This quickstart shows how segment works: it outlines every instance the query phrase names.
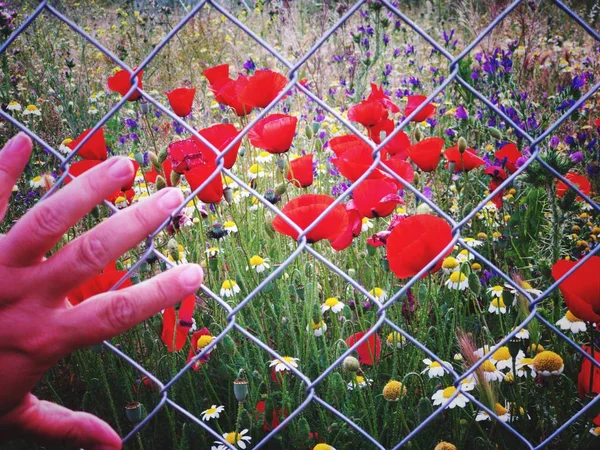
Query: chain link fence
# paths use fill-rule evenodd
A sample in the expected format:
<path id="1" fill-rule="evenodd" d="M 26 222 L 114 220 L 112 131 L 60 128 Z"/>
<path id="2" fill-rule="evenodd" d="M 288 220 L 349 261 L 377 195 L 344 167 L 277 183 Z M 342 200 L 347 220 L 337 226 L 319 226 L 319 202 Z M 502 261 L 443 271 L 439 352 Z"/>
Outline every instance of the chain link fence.
<path id="1" fill-rule="evenodd" d="M 443 255 L 457 244 L 467 249 L 492 269 L 529 302 L 529 313 L 525 320 L 496 345 L 484 357 L 462 374 L 448 367 L 457 389 L 447 403 L 436 410 L 392 448 L 402 448 L 429 424 L 459 395 L 463 395 L 493 418 L 529 449 L 543 449 L 581 416 L 600 402 L 600 394 L 536 446 L 507 423 L 500 420 L 496 413 L 468 392 L 462 391 L 461 381 L 471 375 L 501 347 L 507 344 L 522 328 L 536 318 L 600 369 L 600 364 L 594 360 L 577 344 L 544 318 L 536 309 L 557 289 L 558 285 L 592 256 L 600 252 L 600 245 L 596 247 L 570 270 L 535 299 L 494 264 L 462 240 L 461 230 L 496 194 L 509 185 L 536 161 L 580 196 L 598 213 L 600 207 L 540 157 L 545 140 L 596 92 L 600 90 L 600 81 L 596 84 L 542 133 L 534 138 L 515 123 L 487 98 L 459 76 L 459 63 L 506 17 L 525 0 L 515 0 L 455 57 L 387 0 L 380 0 L 381 4 L 429 43 L 449 63 L 450 75 L 416 110 L 403 120 L 395 130 L 376 146 L 352 124 L 310 91 L 299 83 L 298 72 L 310 57 L 318 51 L 325 41 L 368 1 L 359 0 L 294 64 L 233 16 L 226 8 L 216 1 L 204 0 L 195 4 L 184 17 L 134 70 L 45 0 L 0 47 L 0 54 L 6 51 L 17 37 L 42 14 L 54 16 L 80 35 L 117 65 L 130 73 L 132 86 L 128 93 L 99 120 L 91 131 L 68 156 L 63 155 L 6 112 L 0 109 L 0 115 L 4 120 L 27 133 L 34 141 L 59 160 L 63 174 L 42 201 L 60 187 L 67 177 L 73 178 L 68 169 L 71 161 L 88 139 L 122 108 L 130 94 L 138 90 L 144 99 L 176 122 L 216 154 L 217 169 L 202 185 L 189 195 L 173 215 L 178 214 L 191 199 L 215 178 L 224 173 L 299 233 L 296 248 L 286 260 L 257 286 L 234 308 L 204 285 L 201 290 L 226 311 L 228 324 L 221 333 L 169 381 L 163 383 L 136 361 L 108 342 L 104 346 L 144 375 L 160 389 L 160 402 L 123 439 L 124 444 L 142 430 L 162 408 L 172 408 L 203 429 L 228 448 L 236 449 L 197 417 L 169 398 L 169 390 L 198 360 L 208 353 L 233 329 L 288 367 L 306 386 L 306 399 L 253 448 L 259 449 L 268 446 L 269 440 L 302 412 L 311 402 L 315 402 L 342 420 L 376 448 L 386 448 L 348 417 L 317 395 L 315 388 L 349 355 L 385 324 L 397 332 L 435 361 L 442 363 L 441 359 L 424 345 L 386 317 L 386 313 L 434 264 L 433 260 L 387 301 L 380 301 L 350 276 L 309 245 L 306 236 L 333 208 L 349 196 L 355 187 L 377 169 L 387 172 L 452 226 L 453 239 L 438 257 Z M 288 83 L 272 103 L 258 114 L 221 153 L 183 120 L 138 86 L 137 76 L 184 26 L 204 7 L 214 8 L 288 69 Z M 223 160 L 226 153 L 238 143 L 258 121 L 267 115 L 293 87 L 316 103 L 372 148 L 374 161 L 368 170 L 341 195 L 307 229 L 302 230 L 264 197 L 224 166 Z M 457 83 L 467 90 L 521 134 L 531 149 L 531 155 L 525 163 L 458 222 L 393 171 L 381 160 L 380 151 L 431 101 L 451 83 Z M 318 377 L 312 380 L 284 361 L 281 355 L 236 323 L 237 314 L 293 262 L 307 253 L 311 255 L 365 296 L 377 307 L 378 320 L 365 335 L 351 346 Z M 173 263 L 154 247 L 154 238 L 170 223 L 168 218 L 147 240 L 144 254 L 112 289 L 116 288 L 139 269 L 142 263 L 153 254 L 172 268 Z M 559 0 L 548 0 L 562 10 L 600 44 L 600 34 Z M 117 214 L 116 207 L 105 201 L 105 205 Z"/>

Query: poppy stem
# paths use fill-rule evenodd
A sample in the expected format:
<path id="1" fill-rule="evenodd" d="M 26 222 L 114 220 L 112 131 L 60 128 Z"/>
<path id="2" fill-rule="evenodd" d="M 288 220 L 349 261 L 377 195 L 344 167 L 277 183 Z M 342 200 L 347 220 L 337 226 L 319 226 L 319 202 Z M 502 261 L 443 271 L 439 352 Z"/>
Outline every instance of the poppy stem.
<path id="1" fill-rule="evenodd" d="M 591 349 L 590 351 L 590 355 L 593 361 L 595 361 L 595 357 L 594 352 L 595 354 L 594 332 L 594 328 L 593 323 L 589 322 L 590 328 L 590 345 Z M 590 366 L 590 370 L 589 387 L 588 392 L 591 393 L 593 388 L 594 378 L 595 366 L 591 361 Z"/>

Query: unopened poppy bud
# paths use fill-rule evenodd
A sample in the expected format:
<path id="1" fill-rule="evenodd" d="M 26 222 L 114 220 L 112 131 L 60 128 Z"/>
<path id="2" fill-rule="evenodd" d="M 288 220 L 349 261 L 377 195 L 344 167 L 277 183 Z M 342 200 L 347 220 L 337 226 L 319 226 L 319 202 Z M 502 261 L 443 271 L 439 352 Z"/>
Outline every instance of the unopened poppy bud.
<path id="1" fill-rule="evenodd" d="M 223 196 L 226 201 L 228 204 L 232 204 L 233 200 L 233 192 L 231 188 L 227 187 L 223 189 Z"/>
<path id="2" fill-rule="evenodd" d="M 431 209 L 428 204 L 424 203 L 420 203 L 418 207 L 416 209 L 416 214 L 430 214 L 432 210 Z"/>
<path id="3" fill-rule="evenodd" d="M 171 257 L 176 261 L 180 260 L 179 259 L 179 245 L 177 241 L 173 238 L 172 238 L 168 241 L 167 248 L 168 252 Z"/>
<path id="4" fill-rule="evenodd" d="M 468 277 L 468 283 L 469 289 L 475 293 L 477 295 L 478 295 L 481 289 L 481 284 L 478 276 L 473 272 L 471 272 Z"/>
<path id="5" fill-rule="evenodd" d="M 322 150 L 322 146 L 323 144 L 321 140 L 320 139 L 316 139 L 315 142 L 315 150 L 318 152 Z"/>
<path id="6" fill-rule="evenodd" d="M 236 349 L 236 345 L 234 341 L 229 335 L 225 335 L 222 340 L 221 343 L 221 348 L 224 353 L 230 356 L 234 354 Z"/>
<path id="7" fill-rule="evenodd" d="M 357 358 L 356 358 L 352 356 L 348 356 L 344 359 L 343 364 L 343 369 L 348 372 L 352 372 L 354 373 L 359 371 L 360 369 L 360 364 Z"/>
<path id="8" fill-rule="evenodd" d="M 155 152 L 150 151 L 147 153 L 149 154 L 149 158 L 151 162 L 152 165 L 156 171 L 161 171 L 162 169 L 158 156 L 154 153 Z"/>
<path id="9" fill-rule="evenodd" d="M 145 165 L 144 164 L 144 157 L 143 153 L 139 152 L 135 152 L 134 154 L 134 158 L 137 163 L 141 166 Z"/>
<path id="10" fill-rule="evenodd" d="M 385 131 L 381 131 L 379 137 L 380 138 L 380 142 L 382 142 L 387 137 L 387 133 Z"/>
<path id="11" fill-rule="evenodd" d="M 502 134 L 497 128 L 493 127 L 489 127 L 490 135 L 494 138 L 498 140 L 502 139 Z"/>
<path id="12" fill-rule="evenodd" d="M 161 165 L 168 157 L 167 149 L 165 148 L 159 152 L 158 156 L 158 160 Z"/>
<path id="13" fill-rule="evenodd" d="M 276 160 L 276 165 L 278 169 L 279 170 L 286 173 L 288 169 L 288 165 L 286 159 L 282 157 L 281 157 Z"/>
<path id="14" fill-rule="evenodd" d="M 170 175 L 171 184 L 172 186 L 176 186 L 178 185 L 180 181 L 181 175 L 174 171 L 172 171 Z"/>
<path id="15" fill-rule="evenodd" d="M 417 408 L 417 416 L 420 422 L 422 422 L 428 418 L 432 414 L 433 410 L 432 404 L 428 397 L 421 397 L 418 403 Z"/>
<path id="16" fill-rule="evenodd" d="M 141 101 L 140 102 L 140 106 L 141 112 L 143 115 L 147 115 L 148 114 L 150 110 L 150 106 L 148 102 L 144 100 L 143 100 Z"/>
<path id="17" fill-rule="evenodd" d="M 459 136 L 457 147 L 458 145 L 458 149 L 461 154 L 465 152 L 467 148 L 467 143 L 465 139 L 461 136 L 460 138 Z"/>
<path id="18" fill-rule="evenodd" d="M 312 124 L 312 128 L 313 134 L 315 134 L 319 131 L 320 127 L 320 123 L 318 122 L 313 122 Z"/>
<path id="19" fill-rule="evenodd" d="M 419 128 L 416 128 L 415 133 L 415 141 L 418 142 L 422 140 L 422 134 Z"/>
<path id="20" fill-rule="evenodd" d="M 166 180 L 160 175 L 158 175 L 156 179 L 155 186 L 156 184 L 156 190 L 158 191 L 165 188 L 166 186 Z"/>
<path id="21" fill-rule="evenodd" d="M 313 132 L 311 127 L 307 126 L 306 125 L 305 132 L 306 136 L 309 140 L 313 138 Z"/>
<path id="22" fill-rule="evenodd" d="M 310 427 L 308 422 L 306 418 L 302 417 L 298 420 L 298 437 L 301 443 L 306 444 L 310 439 Z"/>
<path id="23" fill-rule="evenodd" d="M 276 187 L 274 191 L 276 196 L 278 196 L 280 197 L 286 192 L 287 188 L 287 184 L 283 183 L 277 186 Z"/>
<path id="24" fill-rule="evenodd" d="M 345 397 L 346 391 L 346 387 L 341 375 L 339 372 L 334 372 L 331 376 L 330 387 L 330 391 L 337 403 L 342 403 Z"/>
<path id="25" fill-rule="evenodd" d="M 246 151 L 246 148 L 243 146 L 241 146 L 238 151 L 238 155 L 240 156 L 244 156 Z"/>

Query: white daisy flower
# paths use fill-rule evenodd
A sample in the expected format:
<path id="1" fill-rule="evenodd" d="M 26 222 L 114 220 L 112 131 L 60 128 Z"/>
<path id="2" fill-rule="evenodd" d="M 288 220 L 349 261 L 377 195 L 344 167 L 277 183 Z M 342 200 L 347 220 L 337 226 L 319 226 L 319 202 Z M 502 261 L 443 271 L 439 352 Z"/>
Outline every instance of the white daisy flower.
<path id="1" fill-rule="evenodd" d="M 55 178 L 51 174 L 45 173 L 46 174 L 39 175 L 33 178 L 29 183 L 30 187 L 35 189 L 38 188 L 44 188 L 49 189 L 53 186 L 55 182 Z"/>
<path id="2" fill-rule="evenodd" d="M 248 430 L 247 428 L 236 434 L 235 431 L 228 433 L 223 433 L 223 439 L 228 443 L 232 445 L 237 445 L 242 449 L 246 449 L 248 444 L 251 440 L 251 436 L 247 436 Z M 224 446 L 218 441 L 213 442 L 220 445 L 216 448 L 220 447 L 224 449 L 228 448 Z"/>
<path id="3" fill-rule="evenodd" d="M 461 380 L 462 391 L 467 392 L 471 391 L 475 388 L 476 384 L 476 380 L 475 376 L 472 374 Z"/>
<path id="4" fill-rule="evenodd" d="M 252 179 L 261 178 L 259 177 L 264 177 L 265 173 L 262 167 L 259 165 L 255 163 L 256 164 L 252 164 L 248 170 L 248 176 Z"/>
<path id="5" fill-rule="evenodd" d="M 510 369 L 512 368 L 512 356 L 510 353 L 508 346 L 502 346 L 491 355 L 490 361 L 496 364 L 496 368 L 499 370 Z M 523 350 L 519 350 L 517 357 L 524 356 Z"/>
<path id="6" fill-rule="evenodd" d="M 271 162 L 273 158 L 272 154 L 266 151 L 262 151 L 257 155 L 256 159 L 258 163 L 263 164 Z"/>
<path id="7" fill-rule="evenodd" d="M 321 309 L 322 313 L 329 310 L 336 314 L 342 312 L 344 308 L 345 305 L 335 297 L 330 297 L 321 305 Z"/>
<path id="8" fill-rule="evenodd" d="M 373 224 L 372 222 L 369 218 L 365 217 L 362 219 L 361 232 L 366 232 L 370 229 L 373 228 Z"/>
<path id="9" fill-rule="evenodd" d="M 515 337 L 522 340 L 530 339 L 530 335 L 527 329 L 525 328 L 521 328 L 517 334 L 516 333 Z M 514 331 L 514 328 L 513 329 Z"/>
<path id="10" fill-rule="evenodd" d="M 316 323 L 313 321 L 307 325 L 306 330 L 308 332 L 312 330 L 314 334 L 314 336 L 319 337 L 323 335 L 327 330 L 327 326 L 325 322 L 321 320 L 320 322 Z"/>
<path id="11" fill-rule="evenodd" d="M 208 421 L 211 419 L 215 418 L 219 419 L 220 413 L 224 411 L 225 407 L 223 406 L 212 405 L 210 408 L 202 412 L 202 420 L 204 421 Z"/>
<path id="12" fill-rule="evenodd" d="M 504 289 L 503 287 L 499 285 L 495 285 L 487 289 L 487 291 L 492 297 L 501 298 L 503 293 Z"/>
<path id="13" fill-rule="evenodd" d="M 216 256 L 220 253 L 220 249 L 217 247 L 210 247 L 206 250 L 206 254 L 210 257 L 214 257 Z"/>
<path id="14" fill-rule="evenodd" d="M 389 347 L 393 348 L 395 347 L 399 349 L 403 348 L 406 344 L 407 340 L 401 333 L 394 331 L 387 336 L 386 343 Z"/>
<path id="15" fill-rule="evenodd" d="M 499 403 L 495 403 L 494 411 L 498 419 L 502 421 L 502 422 L 506 422 L 510 421 L 511 416 L 509 412 L 507 407 L 503 406 Z M 491 420 L 489 415 L 486 411 L 480 410 L 476 417 L 475 421 Z"/>
<path id="16" fill-rule="evenodd" d="M 462 249 L 456 257 L 458 261 L 462 263 L 464 262 L 468 262 L 475 259 L 475 256 L 470 252 L 466 249 Z"/>
<path id="17" fill-rule="evenodd" d="M 472 238 L 463 238 L 463 241 L 470 247 L 474 248 L 479 247 L 483 245 L 483 242 L 479 240 Z"/>
<path id="18" fill-rule="evenodd" d="M 66 154 L 68 154 L 73 150 L 68 147 L 68 145 L 74 140 L 70 138 L 67 138 L 63 140 L 58 149 L 61 153 Z"/>
<path id="19" fill-rule="evenodd" d="M 270 268 L 270 265 L 268 263 L 269 260 L 262 257 L 258 255 L 254 255 L 249 259 L 250 267 L 253 269 L 258 273 L 262 273 L 265 270 Z M 246 267 L 246 271 L 250 268 Z"/>
<path id="20" fill-rule="evenodd" d="M 32 115 L 37 116 L 41 116 L 41 113 L 39 109 L 35 105 L 31 104 L 29 104 L 25 109 L 25 110 L 23 113 L 24 116 Z"/>
<path id="21" fill-rule="evenodd" d="M 16 101 L 12 101 L 8 104 L 7 109 L 10 111 L 21 111 L 22 109 L 21 105 L 17 102 Z"/>
<path id="22" fill-rule="evenodd" d="M 463 409 L 470 400 L 460 392 L 457 397 L 450 401 L 449 399 L 454 395 L 457 390 L 454 386 L 450 386 L 446 388 L 438 390 L 432 397 L 433 402 L 433 406 L 442 405 L 451 409 L 455 408 L 457 406 Z"/>
<path id="23" fill-rule="evenodd" d="M 521 286 L 523 289 L 534 297 L 536 297 L 542 294 L 542 291 L 538 289 L 533 288 L 530 283 L 526 281 L 522 281 Z M 511 293 L 515 296 L 517 296 L 518 292 L 514 287 L 507 283 L 505 283 L 505 288 Z"/>
<path id="24" fill-rule="evenodd" d="M 221 297 L 231 297 L 240 292 L 240 288 L 239 287 L 235 281 L 230 279 L 226 279 L 222 284 L 222 286 L 220 292 Z"/>
<path id="25" fill-rule="evenodd" d="M 450 274 L 456 271 L 460 268 L 460 262 L 455 258 L 451 256 L 449 256 L 443 260 L 442 267 L 443 271 L 447 274 Z"/>
<path id="26" fill-rule="evenodd" d="M 448 373 L 448 367 L 451 367 L 450 363 L 443 361 L 441 365 L 439 362 L 431 360 L 427 358 L 421 361 L 428 366 L 420 373 L 428 373 L 429 378 L 434 378 L 443 376 L 446 373 Z"/>
<path id="27" fill-rule="evenodd" d="M 570 331 L 574 334 L 581 332 L 586 332 L 587 328 L 586 323 L 578 318 L 574 315 L 573 315 L 568 309 L 563 318 L 556 322 L 556 326 L 557 325 L 563 330 Z"/>
<path id="28" fill-rule="evenodd" d="M 387 297 L 387 293 L 382 289 L 378 287 L 375 287 L 369 291 L 369 294 L 376 298 L 381 302 L 385 301 Z"/>
<path id="29" fill-rule="evenodd" d="M 480 367 L 482 370 L 487 381 L 498 381 L 500 382 L 504 380 L 504 374 L 499 370 L 497 368 L 494 363 L 489 360 L 485 360 Z"/>
<path id="30" fill-rule="evenodd" d="M 284 363 L 284 362 L 297 369 L 298 365 L 299 358 L 295 358 L 287 356 L 283 356 L 283 363 L 281 360 L 277 359 L 270 361 L 270 367 L 275 367 L 275 372 L 289 371 L 290 370 Z"/>
<path id="31" fill-rule="evenodd" d="M 223 225 L 224 228 L 229 234 L 238 232 L 238 228 L 234 221 L 226 221 Z"/>
<path id="32" fill-rule="evenodd" d="M 92 104 L 88 110 L 88 114 L 93 115 L 97 115 L 99 113 L 98 109 L 94 106 Z"/>
<path id="33" fill-rule="evenodd" d="M 502 298 L 496 298 L 492 300 L 488 309 L 488 312 L 496 314 L 505 314 L 507 310 L 506 306 Z"/>
<path id="34" fill-rule="evenodd" d="M 533 358 L 527 357 L 526 358 L 525 354 L 520 352 L 519 356 L 517 357 L 515 365 L 516 371 L 518 377 L 528 377 L 535 378 L 536 374 L 533 368 Z"/>
<path id="35" fill-rule="evenodd" d="M 356 375 L 354 380 L 347 383 L 347 388 L 351 391 L 355 389 L 361 389 L 366 387 L 372 384 L 373 379 L 369 379 L 359 375 Z"/>
<path id="36" fill-rule="evenodd" d="M 463 273 L 459 271 L 454 271 L 456 272 L 451 273 L 449 279 L 445 283 L 449 289 L 464 290 L 468 287 L 468 277 Z"/>
<path id="37" fill-rule="evenodd" d="M 482 347 L 474 351 L 474 355 L 478 357 L 480 359 L 482 358 L 489 353 L 490 353 L 490 348 L 487 344 Z"/>

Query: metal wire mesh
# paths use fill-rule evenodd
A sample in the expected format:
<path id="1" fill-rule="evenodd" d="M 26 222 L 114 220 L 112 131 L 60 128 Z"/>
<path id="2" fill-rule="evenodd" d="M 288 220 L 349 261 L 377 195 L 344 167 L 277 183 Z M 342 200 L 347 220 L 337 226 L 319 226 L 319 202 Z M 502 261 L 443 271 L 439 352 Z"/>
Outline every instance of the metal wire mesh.
<path id="1" fill-rule="evenodd" d="M 284 361 L 281 355 L 236 323 L 236 317 L 244 307 L 286 269 L 291 263 L 305 252 L 313 256 L 376 305 L 378 320 L 365 335 L 351 346 L 318 377 L 312 381 L 296 368 L 283 362 L 306 386 L 306 399 L 253 448 L 262 448 L 311 403 L 315 402 L 342 420 L 374 446 L 383 449 L 382 445 L 352 420 L 316 394 L 316 387 L 349 355 L 385 324 L 397 332 L 435 361 L 442 363 L 441 359 L 424 345 L 386 317 L 386 310 L 396 303 L 434 264 L 434 259 L 389 299 L 383 302 L 373 296 L 361 285 L 327 258 L 308 245 L 306 235 L 337 205 L 350 195 L 353 189 L 377 169 L 387 172 L 452 226 L 453 239 L 436 258 L 440 257 L 457 244 L 465 248 L 492 269 L 529 302 L 529 315 L 472 367 L 462 374 L 449 367 L 456 391 L 445 405 L 441 406 L 396 445 L 394 449 L 402 448 L 430 423 L 459 395 L 463 395 L 493 418 L 529 449 L 543 449 L 562 432 L 600 401 L 600 394 L 536 446 L 515 429 L 498 418 L 497 414 L 468 392 L 462 391 L 461 381 L 471 375 L 501 347 L 507 344 L 522 328 L 536 318 L 600 369 L 600 364 L 594 360 L 577 344 L 544 318 L 537 310 L 538 306 L 556 290 L 560 283 L 592 256 L 600 252 L 600 246 L 596 246 L 570 270 L 535 299 L 508 275 L 461 239 L 461 229 L 499 192 L 514 181 L 536 161 L 585 200 L 595 211 L 600 212 L 600 207 L 540 157 L 540 152 L 547 137 L 600 89 L 600 81 L 583 95 L 558 119 L 536 138 L 531 136 L 458 74 L 459 63 L 508 15 L 526 0 L 516 0 L 492 21 L 458 56 L 454 57 L 421 28 L 387 0 L 380 0 L 381 4 L 418 34 L 449 62 L 450 75 L 429 97 L 377 146 L 359 131 L 356 127 L 301 84 L 298 79 L 298 72 L 308 59 L 318 51 L 328 38 L 368 1 L 358 0 L 294 65 L 214 0 L 200 0 L 145 58 L 135 71 L 54 7 L 44 0 L 12 35 L 0 47 L 0 54 L 6 51 L 13 41 L 43 13 L 56 17 L 131 75 L 131 90 L 98 121 L 91 131 L 66 158 L 24 125 L 0 109 L 0 117 L 21 130 L 59 160 L 63 174 L 44 198 L 49 196 L 60 187 L 69 174 L 69 163 L 91 136 L 122 108 L 130 94 L 138 90 L 142 97 L 181 126 L 215 153 L 217 168 L 205 182 L 189 195 L 173 215 L 178 214 L 191 199 L 221 173 L 229 177 L 298 232 L 297 246 L 288 258 L 258 285 L 234 309 L 206 286 L 201 287 L 204 294 L 211 298 L 227 312 L 227 327 L 170 380 L 164 384 L 140 364 L 106 340 L 104 345 L 160 388 L 160 402 L 123 439 L 124 443 L 140 432 L 159 411 L 168 405 L 220 441 L 225 448 L 236 449 L 201 420 L 169 398 L 169 390 L 198 360 L 208 353 L 233 329 L 275 358 Z M 184 26 L 206 6 L 214 8 L 288 69 L 289 82 L 272 103 L 261 111 L 221 153 L 194 129 L 138 86 L 137 76 Z M 374 162 L 366 172 L 341 195 L 307 228 L 302 230 L 264 197 L 229 170 L 224 168 L 223 158 L 259 120 L 266 116 L 293 86 L 315 102 L 373 149 Z M 458 222 L 393 171 L 381 160 L 380 151 L 431 101 L 451 83 L 459 83 L 521 135 L 531 148 L 531 155 L 526 162 Z M 146 240 L 146 249 L 142 256 L 112 289 L 116 289 L 125 279 L 134 274 L 145 260 L 153 255 L 172 267 L 173 263 L 154 247 L 153 239 L 170 223 L 169 218 Z M 560 0 L 548 0 L 556 5 L 599 43 L 600 34 L 590 26 Z M 113 205 L 105 201 L 105 206 L 118 213 Z"/>

